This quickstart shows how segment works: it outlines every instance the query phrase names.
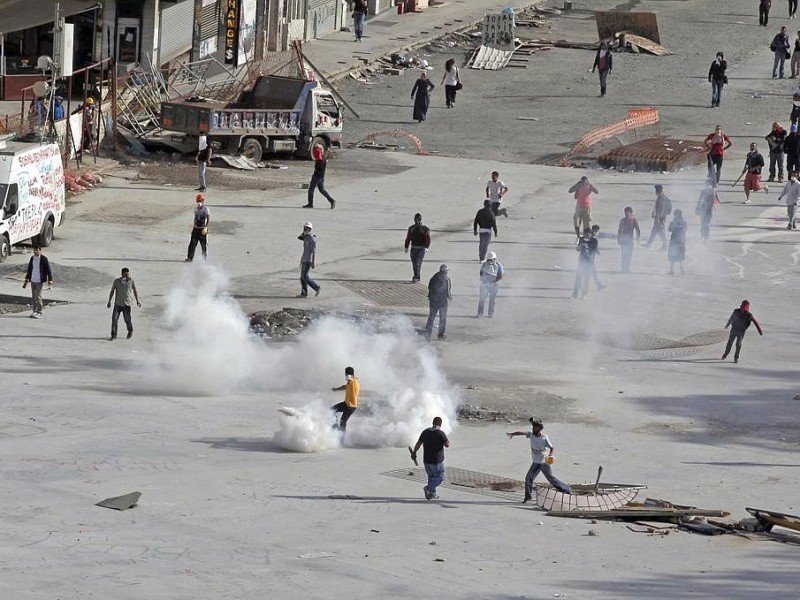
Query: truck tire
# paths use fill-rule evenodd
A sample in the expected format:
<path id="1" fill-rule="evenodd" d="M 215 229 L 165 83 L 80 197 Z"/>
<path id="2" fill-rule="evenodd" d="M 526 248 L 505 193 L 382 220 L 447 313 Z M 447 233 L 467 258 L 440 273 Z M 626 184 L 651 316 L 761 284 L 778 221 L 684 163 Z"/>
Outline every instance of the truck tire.
<path id="1" fill-rule="evenodd" d="M 312 148 L 318 144 L 322 144 L 325 150 L 329 150 L 329 145 L 328 141 L 325 137 L 319 136 L 315 136 L 312 140 L 311 144 L 308 149 L 308 157 L 311 158 L 312 156 L 311 152 Z"/>
<path id="2" fill-rule="evenodd" d="M 54 227 L 52 217 L 48 217 L 43 224 L 40 234 L 33 239 L 33 243 L 38 245 L 43 248 L 48 247 L 52 243 Z"/>
<path id="3" fill-rule="evenodd" d="M 245 157 L 255 162 L 261 161 L 263 153 L 263 148 L 261 142 L 255 138 L 247 138 L 244 142 L 241 150 L 240 155 Z"/>
<path id="4" fill-rule="evenodd" d="M 3 234 L 0 238 L 0 262 L 5 262 L 10 255 L 11 251 L 11 247 L 9 242 L 9 238 L 7 234 Z"/>

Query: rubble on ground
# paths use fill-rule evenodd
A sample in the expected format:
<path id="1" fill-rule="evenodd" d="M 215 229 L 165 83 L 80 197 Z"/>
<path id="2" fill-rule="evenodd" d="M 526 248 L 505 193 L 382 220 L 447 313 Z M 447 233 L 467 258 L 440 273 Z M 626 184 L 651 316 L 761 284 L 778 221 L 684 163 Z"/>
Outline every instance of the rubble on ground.
<path id="1" fill-rule="evenodd" d="M 302 309 L 285 307 L 277 311 L 257 311 L 250 315 L 250 332 L 266 339 L 273 339 L 290 338 L 301 333 L 309 326 L 325 317 L 332 317 L 359 325 L 365 325 L 372 328 L 375 333 L 397 332 L 397 323 L 394 319 L 394 313 L 385 312 L 359 311 L 351 313 L 313 309 Z"/>
<path id="2" fill-rule="evenodd" d="M 528 419 L 528 411 L 514 406 L 504 410 L 495 409 L 479 405 L 464 404 L 458 407 L 457 415 L 459 420 L 499 422 L 505 422 L 512 423 Z"/>

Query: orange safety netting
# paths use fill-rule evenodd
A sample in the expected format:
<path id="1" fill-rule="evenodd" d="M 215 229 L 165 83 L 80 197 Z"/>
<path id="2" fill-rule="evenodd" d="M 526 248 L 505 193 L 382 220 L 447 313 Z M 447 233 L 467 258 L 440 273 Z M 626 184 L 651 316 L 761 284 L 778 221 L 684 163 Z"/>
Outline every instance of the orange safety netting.
<path id="1" fill-rule="evenodd" d="M 629 108 L 626 118 L 588 131 L 574 144 L 570 150 L 561 160 L 561 166 L 569 166 L 571 157 L 579 153 L 585 152 L 592 146 L 603 141 L 629 132 L 642 127 L 657 125 L 660 119 L 658 109 L 651 107 Z"/>

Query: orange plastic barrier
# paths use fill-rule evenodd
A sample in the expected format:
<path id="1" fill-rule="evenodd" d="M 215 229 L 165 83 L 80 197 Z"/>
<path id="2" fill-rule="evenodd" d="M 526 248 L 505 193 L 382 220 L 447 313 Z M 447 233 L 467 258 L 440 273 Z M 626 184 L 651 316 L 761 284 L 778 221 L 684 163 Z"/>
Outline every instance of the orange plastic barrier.
<path id="1" fill-rule="evenodd" d="M 656 125 L 660 119 L 658 110 L 652 106 L 629 109 L 626 118 L 586 132 L 573 146 L 570 150 L 561 160 L 561 166 L 569 166 L 571 157 L 575 154 L 585 152 L 592 146 L 603 141 L 642 127 Z"/>

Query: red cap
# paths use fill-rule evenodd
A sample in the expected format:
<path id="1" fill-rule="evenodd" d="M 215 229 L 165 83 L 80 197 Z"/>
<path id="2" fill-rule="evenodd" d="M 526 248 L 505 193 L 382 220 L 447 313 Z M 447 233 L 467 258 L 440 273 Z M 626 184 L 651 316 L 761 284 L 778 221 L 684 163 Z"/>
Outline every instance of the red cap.
<path id="1" fill-rule="evenodd" d="M 201 193 L 196 196 L 196 202 L 204 202 L 205 200 L 204 194 Z"/>

